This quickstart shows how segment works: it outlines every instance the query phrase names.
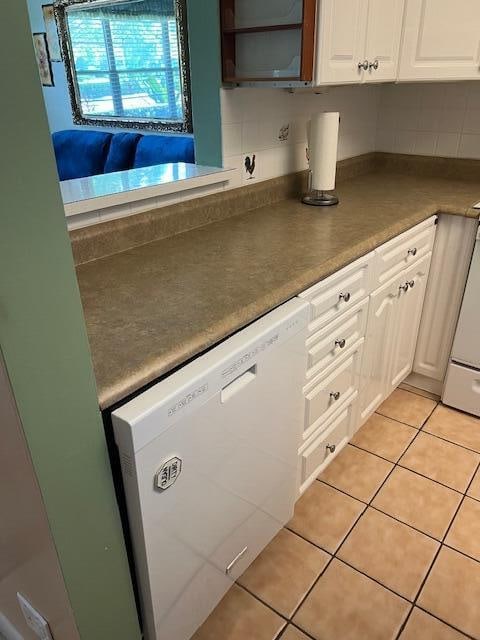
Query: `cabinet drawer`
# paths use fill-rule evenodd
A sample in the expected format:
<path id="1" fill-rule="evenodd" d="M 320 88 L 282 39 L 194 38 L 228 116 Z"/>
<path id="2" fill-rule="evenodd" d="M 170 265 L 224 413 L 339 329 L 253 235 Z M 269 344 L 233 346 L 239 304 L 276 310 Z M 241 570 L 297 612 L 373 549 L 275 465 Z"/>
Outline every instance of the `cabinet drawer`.
<path id="1" fill-rule="evenodd" d="M 436 215 L 427 220 L 379 247 L 376 251 L 376 273 L 374 289 L 378 288 L 411 264 L 415 262 L 432 250 L 436 228 L 435 224 Z"/>
<path id="2" fill-rule="evenodd" d="M 312 332 L 318 330 L 369 295 L 371 287 L 371 271 L 374 254 L 373 252 L 361 258 L 300 294 L 300 297 L 310 302 L 311 307 L 310 322 L 309 328 Z"/>
<path id="3" fill-rule="evenodd" d="M 305 397 L 305 414 L 304 439 L 308 438 L 311 434 L 330 418 L 340 406 L 350 398 L 354 392 L 358 390 L 360 378 L 361 361 L 364 339 L 362 338 L 352 352 L 333 364 L 326 372 L 311 381 L 304 389 Z"/>
<path id="4" fill-rule="evenodd" d="M 349 311 L 310 337 L 306 340 L 307 352 L 307 379 L 310 379 L 328 367 L 336 360 L 340 358 L 361 338 L 365 336 L 369 300 L 366 298 Z"/>
<path id="5" fill-rule="evenodd" d="M 458 408 L 480 417 L 480 371 L 469 368 L 458 364 L 450 363 L 447 372 L 447 376 L 442 401 L 447 405 Z"/>
<path id="6" fill-rule="evenodd" d="M 308 487 L 338 454 L 350 439 L 353 423 L 355 416 L 357 393 L 355 392 L 350 401 L 346 406 L 334 415 L 325 430 L 319 435 L 314 434 L 299 451 L 299 473 L 300 477 L 299 484 L 299 494 L 303 493 Z"/>

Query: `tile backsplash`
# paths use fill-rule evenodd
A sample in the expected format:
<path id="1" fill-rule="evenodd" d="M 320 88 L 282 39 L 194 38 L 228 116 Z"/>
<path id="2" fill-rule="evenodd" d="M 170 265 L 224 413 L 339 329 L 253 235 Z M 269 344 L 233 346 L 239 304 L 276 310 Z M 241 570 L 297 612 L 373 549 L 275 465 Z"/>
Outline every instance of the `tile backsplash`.
<path id="1" fill-rule="evenodd" d="M 388 152 L 480 159 L 480 82 L 460 82 L 458 83 L 445 83 L 384 85 L 381 90 L 377 129 L 376 150 Z"/>
<path id="2" fill-rule="evenodd" d="M 432 83 L 371 85 L 324 88 L 321 93 L 305 92 L 290 93 L 284 90 L 244 88 L 221 89 L 223 150 L 224 166 L 239 168 L 237 180 L 231 182 L 231 186 L 246 184 L 252 179 L 266 179 L 306 168 L 306 122 L 315 111 L 339 111 L 341 116 L 338 152 L 338 160 L 377 150 L 399 153 L 480 159 L 480 82 L 461 82 L 457 83 Z M 251 174 L 253 154 L 256 166 Z M 245 168 L 246 157 L 250 171 Z"/>
<path id="3" fill-rule="evenodd" d="M 306 168 L 306 123 L 316 111 L 339 111 L 341 119 L 339 137 L 338 160 L 374 151 L 380 94 L 380 87 L 374 86 L 325 88 L 319 95 L 309 92 L 290 93 L 284 90 L 247 88 L 221 89 L 223 154 L 224 166 L 239 168 L 237 182 L 231 182 L 231 186 L 247 185 L 252 178 L 258 180 L 270 178 Z M 253 156 L 255 156 L 255 165 L 252 173 Z"/>

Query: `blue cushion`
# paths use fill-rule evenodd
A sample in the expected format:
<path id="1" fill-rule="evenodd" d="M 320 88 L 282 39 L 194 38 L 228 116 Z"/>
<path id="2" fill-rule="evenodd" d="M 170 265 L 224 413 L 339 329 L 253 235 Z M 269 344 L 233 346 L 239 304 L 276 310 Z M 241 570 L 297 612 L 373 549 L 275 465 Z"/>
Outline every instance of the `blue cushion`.
<path id="1" fill-rule="evenodd" d="M 193 138 L 184 136 L 145 135 L 138 141 L 133 168 L 137 168 L 155 165 L 172 162 L 179 162 L 194 163 L 194 143 Z"/>
<path id="2" fill-rule="evenodd" d="M 66 130 L 53 133 L 52 137 L 57 163 L 59 177 L 60 181 L 76 178 L 102 174 L 109 149 L 112 133 L 93 131 Z"/>
<path id="3" fill-rule="evenodd" d="M 133 165 L 137 144 L 142 135 L 138 133 L 123 132 L 113 135 L 110 146 L 103 173 L 107 173 L 131 169 Z"/>

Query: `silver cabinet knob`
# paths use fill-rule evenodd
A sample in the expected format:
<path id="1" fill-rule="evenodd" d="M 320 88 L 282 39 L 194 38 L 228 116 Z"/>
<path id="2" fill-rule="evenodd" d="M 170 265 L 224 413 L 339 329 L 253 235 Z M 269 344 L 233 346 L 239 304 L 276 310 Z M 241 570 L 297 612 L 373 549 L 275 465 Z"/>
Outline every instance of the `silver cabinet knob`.
<path id="1" fill-rule="evenodd" d="M 379 66 L 379 62 L 378 59 L 375 59 L 375 61 L 369 63 L 369 69 L 372 70 L 377 70 Z"/>
<path id="2" fill-rule="evenodd" d="M 413 288 L 415 284 L 415 281 L 413 280 L 411 280 L 407 282 L 408 286 L 411 288 Z"/>
<path id="3" fill-rule="evenodd" d="M 350 300 L 351 294 L 347 292 L 348 293 L 340 293 L 339 296 L 339 300 L 344 300 L 342 301 L 347 302 Z"/>
<path id="4" fill-rule="evenodd" d="M 329 445 L 327 443 L 326 448 L 330 453 L 334 453 L 336 449 L 336 445 L 335 444 Z"/>
<path id="5" fill-rule="evenodd" d="M 399 290 L 404 290 L 402 291 L 407 292 L 409 288 L 409 286 L 408 282 L 404 284 L 399 286 Z"/>
<path id="6" fill-rule="evenodd" d="M 338 392 L 331 392 L 329 397 L 335 401 L 337 401 L 340 397 L 340 392 L 336 391 Z"/>
<path id="7" fill-rule="evenodd" d="M 417 248 L 415 247 L 413 248 L 408 250 L 407 254 L 413 256 L 415 256 L 417 253 Z"/>
<path id="8" fill-rule="evenodd" d="M 335 346 L 337 346 L 341 349 L 343 349 L 344 348 L 346 343 L 345 339 L 337 339 L 339 340 L 335 340 Z"/>
<path id="9" fill-rule="evenodd" d="M 357 64 L 359 70 L 363 70 L 367 71 L 369 67 L 369 61 L 367 60 L 362 61 L 364 62 L 360 61 L 358 62 L 358 66 Z"/>

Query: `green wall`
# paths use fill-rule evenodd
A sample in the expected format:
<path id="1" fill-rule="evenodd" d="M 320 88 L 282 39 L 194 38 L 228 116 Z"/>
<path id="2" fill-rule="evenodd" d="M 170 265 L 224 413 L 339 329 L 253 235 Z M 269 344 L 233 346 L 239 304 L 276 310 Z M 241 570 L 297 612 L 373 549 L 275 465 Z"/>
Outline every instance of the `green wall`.
<path id="1" fill-rule="evenodd" d="M 193 124 L 196 153 L 196 163 L 201 164 L 222 167 L 222 159 L 220 97 L 221 75 L 221 62 L 219 0 L 187 0 L 187 7 L 190 59 Z"/>
<path id="2" fill-rule="evenodd" d="M 78 290 L 32 44 L 25 0 L 2 0 L 2 36 L 0 43 L 3 87 L 0 114 L 2 148 L 0 169 L 0 343 L 44 501 L 66 585 L 82 640 L 134 640 L 140 637 L 122 533 L 116 505 Z"/>

